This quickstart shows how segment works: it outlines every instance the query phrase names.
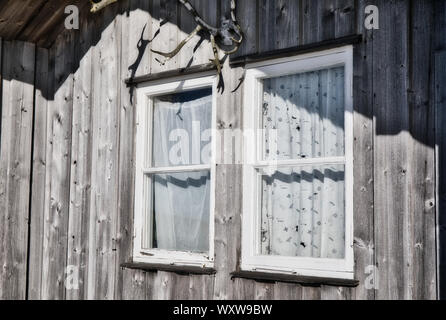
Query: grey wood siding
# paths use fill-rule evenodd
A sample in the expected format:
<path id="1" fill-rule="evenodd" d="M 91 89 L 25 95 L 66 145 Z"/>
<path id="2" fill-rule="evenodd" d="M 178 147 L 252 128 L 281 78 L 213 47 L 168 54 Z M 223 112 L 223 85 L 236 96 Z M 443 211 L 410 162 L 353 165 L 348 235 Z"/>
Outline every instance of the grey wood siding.
<path id="1" fill-rule="evenodd" d="M 215 275 L 182 275 L 167 271 L 149 272 L 120 267 L 131 258 L 133 229 L 135 92 L 126 86 L 125 79 L 209 62 L 213 51 L 205 40 L 191 58 L 198 41 L 197 36 L 173 59 L 164 65 L 158 63 L 150 50 L 171 51 L 194 27 L 193 18 L 174 0 L 123 0 L 94 16 L 83 12 L 79 31 L 64 31 L 49 49 L 36 48 L 33 44 L 16 41 L 1 41 L 0 218 L 0 298 L 67 299 L 432 299 L 438 298 L 436 227 L 437 214 L 444 216 L 444 170 L 436 171 L 444 161 L 445 82 L 444 77 L 446 41 L 444 37 L 446 14 L 445 0 L 377 0 L 373 2 L 380 10 L 380 30 L 367 30 L 364 26 L 366 0 L 239 0 L 238 15 L 247 38 L 235 58 L 317 43 L 353 35 L 361 35 L 363 40 L 354 47 L 354 233 L 355 275 L 360 285 L 352 288 L 323 285 L 313 286 L 232 278 L 229 274 L 238 268 L 241 248 L 242 168 L 241 164 L 217 166 L 216 181 L 215 242 Z M 227 90 L 217 98 L 217 129 L 242 129 L 244 86 L 232 93 L 243 74 L 243 66 L 232 66 L 226 60 L 223 72 Z M 207 21 L 217 25 L 219 16 L 229 10 L 225 1 L 194 0 L 197 9 Z M 79 286 L 77 290 L 67 289 L 65 283 L 68 270 L 79 270 Z M 370 266 L 375 266 L 379 289 L 367 289 Z M 230 152 L 231 140 L 222 141 L 222 152 Z M 440 189 L 436 190 L 436 180 L 440 180 Z M 242 144 L 234 147 L 241 152 Z"/>
<path id="2" fill-rule="evenodd" d="M 1 111 L 1 128 L 0 177 L 0 217 L 1 221 L 0 236 L 1 249 L 0 258 L 2 268 L 0 272 L 0 298 L 6 299 L 19 298 L 24 298 L 26 294 L 28 230 L 31 160 L 31 152 L 33 121 L 33 98 L 34 92 L 33 79 L 35 71 L 35 46 L 27 43 L 10 42 L 4 41 L 2 45 L 3 52 L 2 59 L 2 77 L 1 94 L 2 98 Z"/>

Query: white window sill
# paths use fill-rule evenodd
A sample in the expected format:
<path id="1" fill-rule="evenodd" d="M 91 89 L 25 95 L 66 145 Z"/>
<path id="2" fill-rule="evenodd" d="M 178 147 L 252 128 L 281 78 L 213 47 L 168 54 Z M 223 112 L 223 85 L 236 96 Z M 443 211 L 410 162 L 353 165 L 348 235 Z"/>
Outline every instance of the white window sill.
<path id="1" fill-rule="evenodd" d="M 209 254 L 204 254 L 190 252 L 174 251 L 170 251 L 154 249 L 148 249 L 146 250 L 142 250 L 133 256 L 132 261 L 133 263 L 153 265 L 163 265 L 185 267 L 208 268 L 214 268 L 214 261 L 209 256 Z"/>

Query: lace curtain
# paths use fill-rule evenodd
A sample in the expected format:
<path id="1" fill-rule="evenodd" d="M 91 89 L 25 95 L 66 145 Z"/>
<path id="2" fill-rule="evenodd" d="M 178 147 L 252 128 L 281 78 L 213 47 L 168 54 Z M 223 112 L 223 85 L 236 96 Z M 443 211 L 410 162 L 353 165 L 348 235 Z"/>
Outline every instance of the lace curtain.
<path id="1" fill-rule="evenodd" d="M 203 171 L 183 172 L 164 174 L 157 174 L 152 177 L 152 191 L 154 225 L 152 247 L 161 249 L 170 250 L 198 252 L 207 252 L 209 248 L 210 174 L 209 170 Z M 211 143 L 209 132 L 211 128 L 212 110 L 212 89 L 203 89 L 164 96 L 154 99 L 153 123 L 153 146 L 152 167 L 166 167 L 204 164 L 208 164 L 209 158 L 201 155 L 201 150 Z"/>
<path id="2" fill-rule="evenodd" d="M 344 185 L 344 165 L 317 164 L 284 168 L 262 175 L 261 240 L 261 255 L 272 255 L 343 259 L 345 250 Z M 264 145 L 276 142 L 277 150 L 272 151 L 268 147 L 264 148 L 264 159 L 306 159 L 344 156 L 344 67 L 338 67 L 329 69 L 263 80 L 263 127 L 266 131 Z M 268 129 L 276 129 L 277 135 L 268 135 Z"/>

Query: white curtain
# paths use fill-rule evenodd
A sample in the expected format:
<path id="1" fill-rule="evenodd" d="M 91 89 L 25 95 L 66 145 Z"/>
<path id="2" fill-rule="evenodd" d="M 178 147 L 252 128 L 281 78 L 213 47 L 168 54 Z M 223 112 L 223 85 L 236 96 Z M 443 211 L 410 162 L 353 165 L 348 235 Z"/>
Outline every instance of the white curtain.
<path id="1" fill-rule="evenodd" d="M 206 170 L 197 172 L 183 172 L 167 174 L 157 174 L 152 177 L 153 192 L 152 196 L 154 213 L 153 248 L 169 250 L 200 252 L 207 252 L 209 248 L 210 172 Z M 210 88 L 158 97 L 154 101 L 153 155 L 152 166 L 157 167 L 164 167 L 205 163 L 208 159 L 200 157 L 201 149 L 211 141 L 201 141 L 201 135 L 208 137 L 204 132 L 211 129 L 212 100 Z"/>
<path id="2" fill-rule="evenodd" d="M 262 196 L 261 253 L 267 255 L 331 258 L 343 258 L 345 245 L 344 190 L 344 165 L 319 165 L 315 166 L 292 167 L 281 169 L 272 174 L 263 174 L 262 179 Z M 266 129 L 264 155 L 265 159 L 294 159 L 344 156 L 344 67 L 337 67 L 330 69 L 264 80 L 263 115 L 263 128 Z M 268 129 L 277 129 L 277 134 L 270 137 L 275 141 L 269 141 Z M 277 142 L 277 150 L 272 153 L 268 146 L 272 142 Z"/>

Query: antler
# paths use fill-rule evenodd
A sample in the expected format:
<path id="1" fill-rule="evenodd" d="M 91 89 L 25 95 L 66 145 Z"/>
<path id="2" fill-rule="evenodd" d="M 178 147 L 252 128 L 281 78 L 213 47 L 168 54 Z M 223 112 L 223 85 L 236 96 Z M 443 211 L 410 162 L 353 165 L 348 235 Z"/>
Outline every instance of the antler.
<path id="1" fill-rule="evenodd" d="M 231 19 L 223 19 L 220 28 L 213 27 L 204 21 L 188 0 L 178 0 L 188 11 L 193 16 L 197 26 L 184 40 L 182 40 L 174 50 L 170 52 L 163 52 L 151 49 L 153 53 L 160 55 L 164 57 L 164 61 L 156 60 L 163 65 L 179 53 L 186 43 L 188 42 L 201 31 L 208 35 L 210 39 L 214 57 L 211 61 L 216 67 L 219 77 L 218 91 L 224 92 L 224 83 L 222 73 L 222 62 L 219 57 L 219 49 L 223 52 L 225 56 L 223 60 L 229 55 L 233 54 L 238 50 L 242 43 L 244 36 L 236 17 L 236 0 L 231 0 Z M 118 1 L 119 0 L 89 0 L 92 4 L 91 12 L 95 13 L 109 5 Z M 227 47 L 233 47 L 229 50 L 222 49 L 222 46 Z"/>
<path id="2" fill-rule="evenodd" d="M 231 19 L 222 19 L 222 23 L 220 28 L 212 27 L 203 20 L 195 9 L 188 0 L 178 0 L 188 11 L 193 16 L 197 26 L 192 33 L 189 34 L 173 51 L 165 53 L 151 49 L 151 51 L 164 57 L 164 61 L 156 60 L 162 64 L 163 64 L 179 53 L 186 43 L 192 39 L 198 32 L 202 31 L 208 34 L 208 35 L 211 40 L 211 44 L 214 55 L 214 57 L 211 61 L 217 69 L 219 79 L 218 90 L 224 93 L 224 83 L 222 75 L 222 67 L 218 52 L 219 49 L 227 56 L 235 53 L 241 45 L 244 37 L 242 30 L 236 18 L 236 0 L 231 0 Z M 226 51 L 221 49 L 221 45 L 229 47 L 234 46 L 231 50 Z"/>
<path id="3" fill-rule="evenodd" d="M 93 13 L 95 13 L 99 11 L 109 5 L 118 1 L 119 0 L 102 0 L 99 2 L 95 2 L 92 0 L 90 0 L 92 7 L 90 11 Z"/>
<path id="4" fill-rule="evenodd" d="M 165 53 L 151 49 L 151 51 L 157 54 L 161 55 L 165 57 L 165 60 L 162 62 L 157 59 L 157 61 L 158 61 L 163 65 L 169 60 L 175 56 L 189 40 L 191 40 L 196 34 L 202 30 L 202 26 L 198 25 L 194 30 L 194 31 L 189 34 L 188 37 L 181 41 L 179 45 L 172 51 L 167 53 Z"/>

